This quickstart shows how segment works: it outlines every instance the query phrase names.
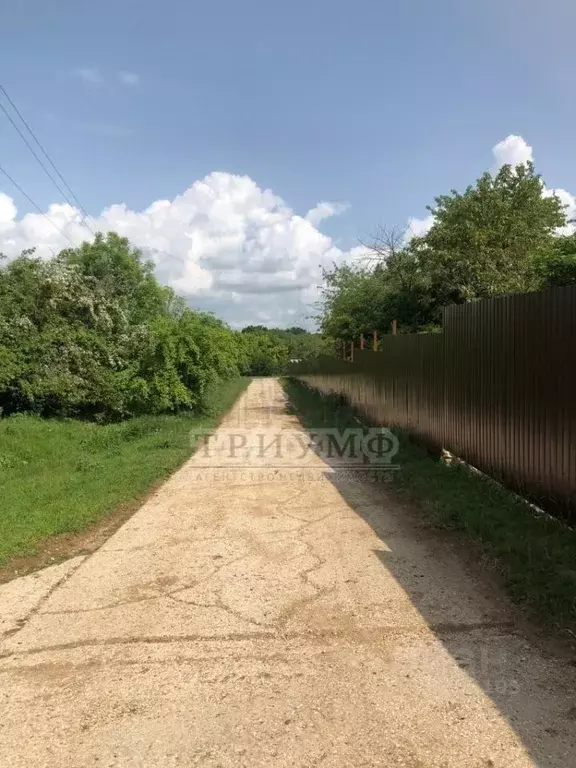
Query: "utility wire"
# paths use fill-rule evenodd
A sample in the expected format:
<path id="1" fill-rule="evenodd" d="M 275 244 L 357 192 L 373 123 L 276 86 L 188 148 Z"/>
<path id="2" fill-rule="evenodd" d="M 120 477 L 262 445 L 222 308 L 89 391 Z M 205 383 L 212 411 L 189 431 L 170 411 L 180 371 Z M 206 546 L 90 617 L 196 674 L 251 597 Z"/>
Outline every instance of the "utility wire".
<path id="1" fill-rule="evenodd" d="M 5 88 L 0 84 L 0 90 L 14 110 L 43 154 L 46 158 L 68 191 L 83 215 L 83 221 L 92 234 L 96 234 L 88 222 L 90 217 L 73 191 L 39 140 L 30 126 L 16 106 L 8 94 Z M 0 108 L 4 113 L 12 125 L 59 192 L 72 207 L 75 207 L 67 193 L 63 190 L 29 142 L 4 105 L 0 101 Z"/>
<path id="2" fill-rule="evenodd" d="M 34 207 L 42 216 L 48 220 L 59 233 L 65 237 L 73 248 L 77 247 L 64 230 L 61 229 L 40 207 L 25 191 L 10 175 L 0 164 L 0 172 L 4 174 L 6 177 L 14 186 Z"/>
<path id="3" fill-rule="evenodd" d="M 26 137 L 22 132 L 2 103 L 0 101 L 0 108 L 4 113 L 12 125 L 24 142 L 32 154 L 56 188 L 64 198 L 68 204 L 74 207 L 74 205 L 66 193 L 58 183 L 35 151 Z M 90 230 L 92 231 L 90 227 L 87 225 Z"/>

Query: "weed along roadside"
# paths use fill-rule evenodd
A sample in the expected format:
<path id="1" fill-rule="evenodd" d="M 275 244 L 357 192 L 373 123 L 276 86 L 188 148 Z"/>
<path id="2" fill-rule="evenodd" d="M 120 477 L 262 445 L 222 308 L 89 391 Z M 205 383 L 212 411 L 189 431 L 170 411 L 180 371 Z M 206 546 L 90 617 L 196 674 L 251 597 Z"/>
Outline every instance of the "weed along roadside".
<path id="1" fill-rule="evenodd" d="M 248 377 L 219 382 L 209 390 L 203 412 L 141 416 L 115 424 L 101 425 L 85 421 L 49 419 L 26 415 L 13 416 L 0 421 L 0 492 L 2 500 L 2 513 L 0 517 L 0 581 L 96 546 L 110 535 L 140 504 L 147 492 L 167 477 L 189 457 L 195 446 L 193 436 L 215 427 L 249 383 Z"/>
<path id="2" fill-rule="evenodd" d="M 400 468 L 388 474 L 393 491 L 415 503 L 425 518 L 441 528 L 461 532 L 480 547 L 480 556 L 496 567 L 503 577 L 511 596 L 530 610 L 531 614 L 544 624 L 563 628 L 573 640 L 576 627 L 576 531 L 555 518 L 536 512 L 531 506 L 503 487 L 458 463 L 448 464 L 432 455 L 398 431 L 400 449 L 394 460 Z M 296 379 L 288 378 L 283 381 L 284 390 L 306 429 L 336 427 L 342 430 L 358 426 L 360 415 L 342 398 L 335 395 L 326 395 Z"/>

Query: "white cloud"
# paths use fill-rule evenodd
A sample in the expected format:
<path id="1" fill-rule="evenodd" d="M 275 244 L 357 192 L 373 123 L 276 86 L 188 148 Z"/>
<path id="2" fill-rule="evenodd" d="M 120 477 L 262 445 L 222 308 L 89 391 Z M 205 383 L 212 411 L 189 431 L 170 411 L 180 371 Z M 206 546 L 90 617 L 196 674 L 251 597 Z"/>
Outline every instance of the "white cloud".
<path id="1" fill-rule="evenodd" d="M 120 82 L 124 85 L 129 86 L 137 86 L 140 81 L 139 75 L 133 72 L 127 71 L 120 71 L 118 74 L 118 78 Z"/>
<path id="2" fill-rule="evenodd" d="M 11 228 L 13 221 L 16 217 L 17 211 L 12 199 L 5 194 L 0 192 L 0 233 Z"/>
<path id="3" fill-rule="evenodd" d="M 497 163 L 498 167 L 508 164 L 514 166 L 533 161 L 533 148 L 520 136 L 511 134 L 494 146 L 492 150 Z"/>
<path id="4" fill-rule="evenodd" d="M 101 231 L 115 231 L 128 238 L 154 261 L 159 279 L 189 299 L 190 304 L 212 309 L 233 322 L 266 322 L 280 324 L 293 322 L 296 306 L 309 315 L 311 304 L 315 301 L 323 267 L 342 262 L 347 256 L 330 238 L 318 230 L 314 223 L 343 210 L 336 204 L 321 204 L 304 216 L 298 215 L 270 190 L 262 190 L 250 177 L 216 172 L 196 182 L 182 194 L 171 200 L 158 200 L 142 211 L 133 211 L 123 204 L 111 205 L 96 218 L 92 227 Z M 66 235 L 75 243 L 91 238 L 79 211 L 69 205 L 51 205 L 47 212 L 59 231 L 43 215 L 30 213 L 18 219 L 11 198 L 0 194 L 0 250 L 12 258 L 26 248 L 35 247 L 41 257 L 50 257 L 53 252 L 69 245 Z"/>
<path id="5" fill-rule="evenodd" d="M 75 70 L 74 74 L 84 82 L 89 84 L 96 85 L 100 85 L 104 82 L 104 78 L 98 68 L 80 68 Z"/>
<path id="6" fill-rule="evenodd" d="M 414 217 L 409 218 L 406 234 L 406 239 L 410 239 L 413 237 L 420 237 L 426 234 L 430 230 L 434 223 L 434 216 L 431 214 L 422 219 Z"/>
<path id="7" fill-rule="evenodd" d="M 323 219 L 339 215 L 345 212 L 350 206 L 346 203 L 321 202 L 307 213 L 306 220 L 316 227 Z"/>

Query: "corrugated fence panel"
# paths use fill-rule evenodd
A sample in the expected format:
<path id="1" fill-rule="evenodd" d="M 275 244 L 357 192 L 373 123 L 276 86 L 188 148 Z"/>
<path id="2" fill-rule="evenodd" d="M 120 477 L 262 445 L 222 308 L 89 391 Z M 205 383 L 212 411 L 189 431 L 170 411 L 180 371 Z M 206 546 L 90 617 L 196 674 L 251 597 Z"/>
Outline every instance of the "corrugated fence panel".
<path id="1" fill-rule="evenodd" d="M 354 363 L 328 358 L 293 367 L 290 374 L 324 391 L 344 394 L 375 423 L 402 427 L 432 446 L 442 446 L 547 507 L 576 511 L 576 285 L 529 294 L 508 296 L 446 308 L 444 315 L 443 334 L 391 335 L 383 338 L 380 352 L 355 351 Z"/>

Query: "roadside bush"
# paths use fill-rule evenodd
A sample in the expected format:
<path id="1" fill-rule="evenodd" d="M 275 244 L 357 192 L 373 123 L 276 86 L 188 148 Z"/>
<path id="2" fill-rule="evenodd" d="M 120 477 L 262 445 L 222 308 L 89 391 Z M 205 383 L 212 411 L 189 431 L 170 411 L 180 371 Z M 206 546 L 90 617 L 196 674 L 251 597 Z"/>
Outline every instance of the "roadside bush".
<path id="1" fill-rule="evenodd" d="M 172 412 L 182 409 L 202 410 L 207 387 L 218 380 L 236 377 L 245 366 L 244 353 L 232 330 L 209 314 L 192 312 L 171 290 L 160 285 L 153 274 L 153 268 L 127 240 L 114 234 L 98 235 L 93 243 L 84 243 L 79 249 L 62 251 L 55 259 L 41 260 L 28 251 L 0 269 L 0 407 L 4 414 L 29 411 L 45 415 L 57 415 L 111 421 L 138 414 Z"/>

